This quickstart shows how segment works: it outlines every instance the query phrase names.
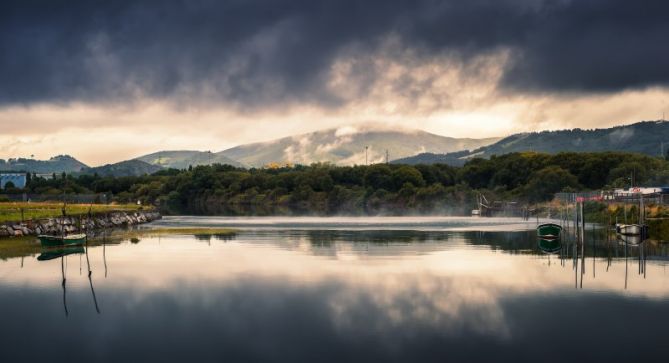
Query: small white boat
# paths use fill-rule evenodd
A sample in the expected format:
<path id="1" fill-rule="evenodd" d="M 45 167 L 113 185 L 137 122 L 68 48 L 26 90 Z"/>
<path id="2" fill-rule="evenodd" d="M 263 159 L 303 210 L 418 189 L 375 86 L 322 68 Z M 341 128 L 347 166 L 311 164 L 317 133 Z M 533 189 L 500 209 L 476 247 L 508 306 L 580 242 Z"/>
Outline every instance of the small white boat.
<path id="1" fill-rule="evenodd" d="M 634 224 L 617 224 L 616 227 L 616 232 L 623 235 L 630 236 L 635 236 L 640 235 L 643 233 L 644 229 L 644 225 Z"/>

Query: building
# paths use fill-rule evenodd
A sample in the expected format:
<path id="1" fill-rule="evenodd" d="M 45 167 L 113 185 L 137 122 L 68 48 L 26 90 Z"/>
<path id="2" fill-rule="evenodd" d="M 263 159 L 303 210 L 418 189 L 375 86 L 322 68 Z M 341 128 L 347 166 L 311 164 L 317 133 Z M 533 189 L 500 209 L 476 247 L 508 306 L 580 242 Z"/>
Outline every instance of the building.
<path id="1" fill-rule="evenodd" d="M 25 173 L 0 173 L 0 189 L 5 189 L 6 184 L 10 182 L 17 188 L 25 188 L 27 181 L 27 177 Z"/>
<path id="2" fill-rule="evenodd" d="M 54 177 L 55 173 L 38 173 L 33 175 L 37 178 L 41 178 L 47 180 L 54 179 Z"/>

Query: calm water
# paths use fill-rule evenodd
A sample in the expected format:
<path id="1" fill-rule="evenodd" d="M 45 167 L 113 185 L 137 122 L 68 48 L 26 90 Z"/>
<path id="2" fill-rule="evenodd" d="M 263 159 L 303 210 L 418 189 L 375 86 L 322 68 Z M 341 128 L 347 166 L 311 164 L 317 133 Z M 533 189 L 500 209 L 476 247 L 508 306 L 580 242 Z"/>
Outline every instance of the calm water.
<path id="1" fill-rule="evenodd" d="M 233 237 L 173 235 L 96 246 L 59 258 L 39 262 L 38 255 L 0 260 L 0 361 L 276 361 L 300 362 L 383 361 L 587 361 L 667 361 L 665 344 L 669 330 L 669 302 L 668 245 L 652 240 L 635 247 L 607 238 L 603 230 L 589 229 L 585 245 L 577 246 L 567 240 L 550 255 L 539 249 L 533 230 L 536 224 L 511 219 L 429 218 L 165 218 L 153 226 L 228 226 L 240 229 Z"/>

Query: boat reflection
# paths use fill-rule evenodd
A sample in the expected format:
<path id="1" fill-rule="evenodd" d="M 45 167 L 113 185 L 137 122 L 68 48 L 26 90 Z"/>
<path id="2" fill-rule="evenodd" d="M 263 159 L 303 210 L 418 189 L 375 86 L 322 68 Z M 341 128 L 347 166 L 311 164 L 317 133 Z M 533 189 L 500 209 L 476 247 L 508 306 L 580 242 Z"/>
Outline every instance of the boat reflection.
<path id="1" fill-rule="evenodd" d="M 560 238 L 554 239 L 538 238 L 537 244 L 539 249 L 544 253 L 549 254 L 554 254 L 560 252 L 562 248 L 562 244 Z"/>
<path id="2" fill-rule="evenodd" d="M 66 267 L 66 256 L 74 254 L 81 254 L 85 252 L 83 247 L 79 245 L 74 246 L 61 246 L 53 248 L 44 248 L 41 254 L 37 258 L 38 261 L 46 261 L 58 258 L 61 258 L 61 276 L 62 298 L 65 316 L 69 316 L 69 311 L 67 306 Z"/>
<path id="3" fill-rule="evenodd" d="M 643 235 L 628 235 L 618 234 L 617 237 L 618 241 L 624 244 L 631 245 L 640 245 L 644 240 L 642 236 Z"/>
<path id="4" fill-rule="evenodd" d="M 58 258 L 62 258 L 68 255 L 77 254 L 81 254 L 85 253 L 84 247 L 80 245 L 76 245 L 74 246 L 66 246 L 51 248 L 43 248 L 40 255 L 36 258 L 40 261 L 45 261 L 54 259 Z"/>
<path id="5" fill-rule="evenodd" d="M 538 248 L 543 254 L 559 253 L 563 267 L 565 260 L 571 259 L 574 273 L 574 287 L 583 289 L 586 273 L 591 269 L 591 282 L 597 278 L 596 270 L 597 264 L 606 261 L 605 271 L 608 275 L 613 265 L 624 265 L 624 270 L 622 288 L 626 290 L 630 287 L 635 261 L 637 266 L 637 275 L 645 279 L 647 272 L 647 260 L 653 260 L 658 264 L 665 264 L 669 259 L 669 242 L 647 239 L 642 235 L 625 235 L 604 229 L 594 230 L 584 234 L 570 234 L 563 237 L 563 242 L 539 239 L 537 243 Z"/>
<path id="6" fill-rule="evenodd" d="M 67 279 L 66 275 L 67 265 L 67 256 L 77 254 L 86 256 L 88 275 L 88 279 L 96 312 L 100 315 L 100 310 L 94 288 L 92 276 L 93 272 L 91 268 L 88 245 L 84 246 L 80 245 L 64 246 L 60 246 L 52 248 L 43 248 L 41 253 L 37 258 L 38 261 L 47 261 L 59 258 L 61 259 L 61 277 L 62 297 L 65 316 L 69 316 L 69 310 L 67 304 Z"/>

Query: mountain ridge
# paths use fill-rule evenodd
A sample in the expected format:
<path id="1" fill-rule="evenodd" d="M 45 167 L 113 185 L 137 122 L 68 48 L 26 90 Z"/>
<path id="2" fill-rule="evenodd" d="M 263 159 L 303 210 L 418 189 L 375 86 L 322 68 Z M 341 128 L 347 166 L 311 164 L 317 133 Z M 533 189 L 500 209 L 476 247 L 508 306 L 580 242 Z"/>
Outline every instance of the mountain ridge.
<path id="1" fill-rule="evenodd" d="M 507 136 L 496 142 L 482 147 L 464 152 L 448 153 L 420 153 L 410 157 L 392 161 L 410 164 L 447 163 L 453 165 L 461 165 L 468 160 L 475 157 L 488 158 L 493 155 L 500 155 L 515 152 L 535 151 L 552 154 L 560 152 L 602 152 L 609 151 L 632 152 L 655 156 L 666 154 L 669 149 L 669 122 L 664 120 L 644 121 L 607 128 L 585 129 L 578 128 L 570 129 L 519 133 Z"/>
<path id="2" fill-rule="evenodd" d="M 45 174 L 66 172 L 67 173 L 78 172 L 89 166 L 69 155 L 58 155 L 46 160 L 42 160 L 23 158 L 18 158 L 0 159 L 0 171 L 17 172 L 27 172 Z"/>
<path id="3" fill-rule="evenodd" d="M 162 167 L 144 162 L 140 160 L 132 159 L 110 164 L 106 164 L 101 166 L 88 168 L 81 170 L 80 174 L 90 174 L 88 175 L 96 174 L 100 176 L 111 176 L 116 177 L 149 175 L 163 169 Z"/>
<path id="4" fill-rule="evenodd" d="M 268 141 L 241 145 L 224 150 L 218 153 L 229 158 L 254 167 L 261 167 L 270 163 L 307 164 L 319 162 L 328 162 L 341 165 L 349 165 L 382 162 L 386 160 L 386 150 L 393 158 L 412 156 L 417 150 L 443 152 L 449 152 L 475 148 L 497 141 L 499 138 L 474 139 L 470 138 L 455 138 L 433 134 L 425 131 L 416 129 L 408 130 L 393 130 L 388 127 L 380 128 L 363 126 L 356 127 L 348 126 L 323 130 L 286 137 Z"/>
<path id="5" fill-rule="evenodd" d="M 209 151 L 183 150 L 164 150 L 140 156 L 133 159 L 142 161 L 147 163 L 165 168 L 185 169 L 191 166 L 218 164 L 226 164 L 238 167 L 245 167 L 245 165 L 218 153 L 213 153 Z"/>
<path id="6" fill-rule="evenodd" d="M 270 164 L 308 164 L 322 162 L 344 165 L 385 162 L 387 149 L 391 163 L 422 164 L 432 164 L 439 163 L 460 166 L 474 157 L 488 158 L 493 155 L 530 151 L 550 153 L 565 152 L 588 152 L 611 151 L 634 152 L 655 156 L 669 151 L 669 121 L 660 120 L 656 121 L 644 121 L 607 128 L 587 129 L 576 128 L 571 129 L 517 133 L 501 138 L 476 139 L 472 138 L 455 138 L 438 135 L 417 129 L 406 130 L 364 125 L 355 127 L 347 126 L 291 136 L 263 142 L 244 144 L 218 152 L 187 150 L 168 150 L 155 152 L 117 163 L 90 167 L 69 155 L 59 155 L 46 160 L 39 160 L 23 158 L 0 159 L 0 171 L 13 172 L 52 173 L 94 173 L 117 176 L 150 174 L 165 168 L 185 169 L 191 166 L 215 164 L 226 164 L 238 167 L 263 167 Z"/>

